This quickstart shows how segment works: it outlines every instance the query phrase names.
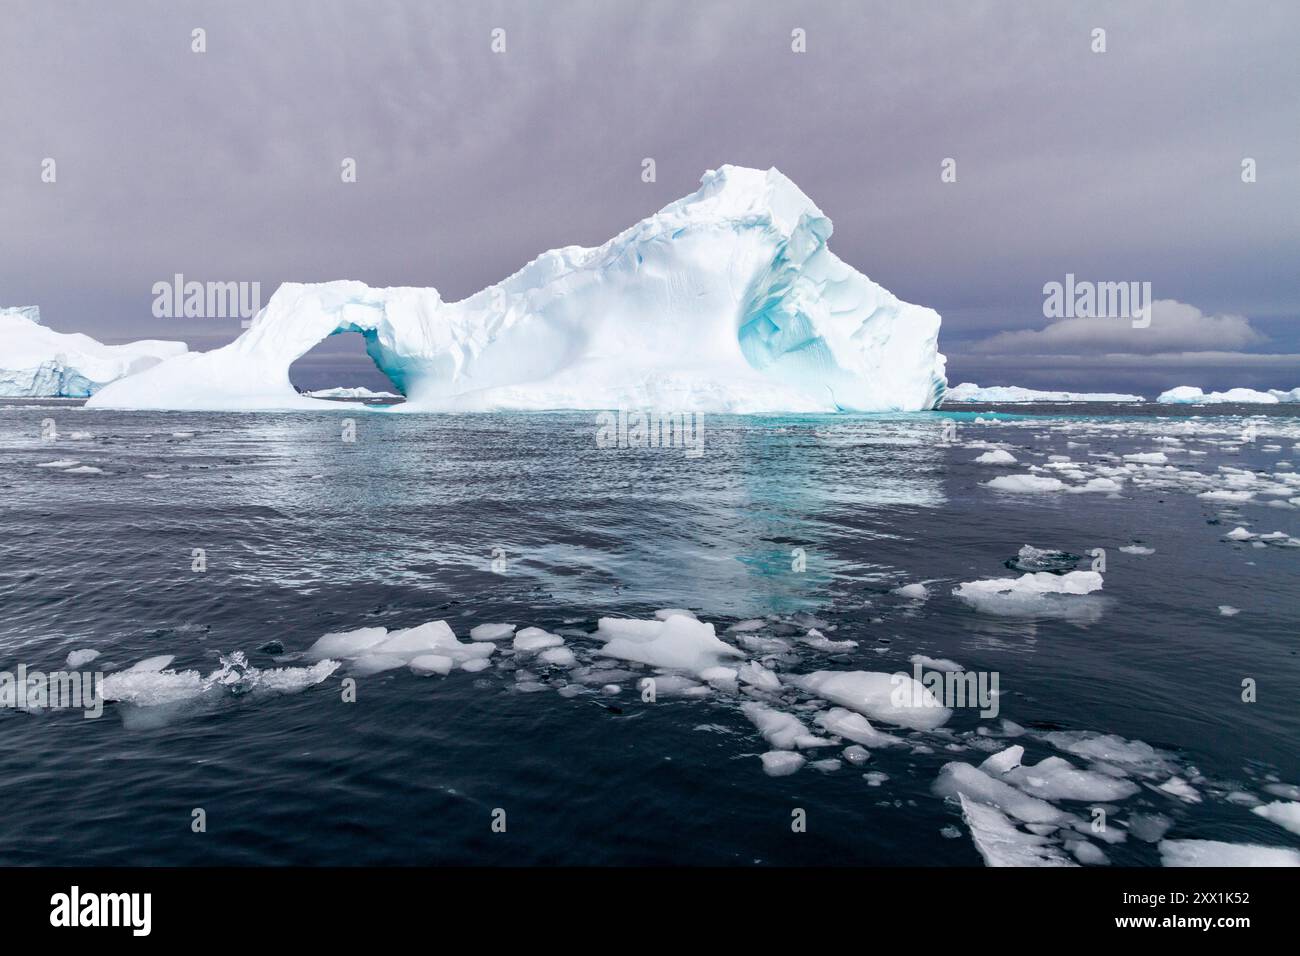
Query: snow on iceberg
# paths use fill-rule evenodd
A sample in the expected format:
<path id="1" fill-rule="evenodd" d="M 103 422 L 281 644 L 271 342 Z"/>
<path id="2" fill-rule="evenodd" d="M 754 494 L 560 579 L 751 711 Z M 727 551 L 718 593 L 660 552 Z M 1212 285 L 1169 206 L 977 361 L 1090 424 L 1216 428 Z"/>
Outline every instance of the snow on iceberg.
<path id="1" fill-rule="evenodd" d="M 392 411 L 448 411 L 641 408 L 677 411 L 739 412 L 908 411 L 935 408 L 943 398 L 945 358 L 936 348 L 941 317 L 931 309 L 903 302 L 835 256 L 827 246 L 832 223 L 800 189 L 779 171 L 725 166 L 703 175 L 701 188 L 594 249 L 572 246 L 546 252 L 509 278 L 459 302 L 444 302 L 432 288 L 373 289 L 356 281 L 282 285 L 240 338 L 218 350 L 181 356 L 95 395 L 95 407 L 225 409 L 336 408 L 296 393 L 287 374 L 293 362 L 331 334 L 359 332 L 369 355 L 409 400 Z"/>
<path id="2" fill-rule="evenodd" d="M 86 335 L 77 333 L 59 333 L 40 324 L 39 307 L 0 308 L 0 342 L 4 343 L 0 358 L 0 397 L 89 397 L 113 381 L 158 365 L 161 361 L 186 354 L 187 348 L 183 342 L 147 340 L 121 345 L 105 345 Z"/>
<path id="3" fill-rule="evenodd" d="M 976 384 L 967 382 L 948 389 L 943 398 L 944 404 L 955 403 L 1053 403 L 1104 402 L 1121 403 L 1146 401 L 1142 396 L 1122 393 L 1094 393 L 1063 391 L 1042 391 L 1013 386 L 1000 386 L 982 387 Z"/>
<path id="4" fill-rule="evenodd" d="M 1181 386 L 1162 392 L 1157 399 L 1157 403 L 1172 404 L 1215 404 L 1232 403 L 1255 404 L 1277 404 L 1281 402 L 1300 402 L 1300 389 L 1290 391 L 1272 390 L 1266 392 L 1245 388 L 1235 388 L 1222 392 L 1204 392 L 1199 387 Z"/>

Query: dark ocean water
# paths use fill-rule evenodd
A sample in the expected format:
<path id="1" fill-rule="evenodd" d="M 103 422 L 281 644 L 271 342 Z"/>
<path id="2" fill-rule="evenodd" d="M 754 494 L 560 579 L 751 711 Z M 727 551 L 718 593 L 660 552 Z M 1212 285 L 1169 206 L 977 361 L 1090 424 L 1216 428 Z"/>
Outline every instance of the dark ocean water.
<path id="1" fill-rule="evenodd" d="M 120 413 L 15 401 L 0 412 L 0 668 L 58 668 L 74 648 L 101 652 L 90 667 L 110 673 L 157 654 L 206 676 L 237 650 L 257 669 L 306 666 L 300 654 L 326 632 L 444 620 L 464 639 L 473 625 L 499 621 L 559 630 L 585 663 L 602 644 L 582 637 L 602 616 L 650 617 L 657 608 L 688 608 L 723 630 L 740 619 L 772 617 L 763 634 L 792 643 L 770 666 L 789 674 L 824 669 L 899 671 L 917 653 L 1000 674 L 1000 716 L 1025 727 L 1026 763 L 1058 753 L 1038 735 L 1051 730 L 1111 733 L 1167 751 L 1200 800 L 1184 801 L 1148 782 L 1111 812 L 1168 817 L 1168 836 L 1300 847 L 1299 837 L 1248 810 L 1270 784 L 1299 784 L 1300 548 L 1223 536 L 1237 526 L 1300 538 L 1299 510 L 1274 491 L 1237 503 L 1196 496 L 1229 467 L 1272 477 L 1299 456 L 1300 420 L 1287 408 L 1018 407 L 991 422 L 978 409 L 883 417 L 706 417 L 704 455 L 692 459 L 679 448 L 598 449 L 593 414 L 381 415 L 343 406 L 337 414 Z M 941 735 L 908 735 L 910 746 L 875 749 L 868 765 L 767 777 L 757 755 L 769 749 L 729 694 L 641 702 L 631 679 L 615 697 L 594 686 L 564 697 L 568 671 L 510 657 L 506 642 L 487 671 L 420 678 L 403 667 L 359 679 L 356 702 L 341 699 L 348 665 L 298 694 L 240 694 L 236 685 L 158 709 L 111 704 L 97 721 L 73 711 L 0 711 L 0 864 L 981 864 L 959 809 L 930 790 L 945 762 L 982 762 L 1002 724 L 959 709 Z M 950 595 L 958 583 L 1015 575 L 1003 565 L 1024 545 L 1106 555 L 1104 597 L 1092 619 L 1010 618 L 978 612 Z M 1205 479 L 1140 472 L 1117 493 L 1000 493 L 982 483 L 1065 454 L 1091 469 L 1116 465 L 1102 456 L 1157 452 L 1168 435 L 1183 446 L 1168 461 Z M 1155 845 L 1135 838 L 1101 847 L 1114 864 L 1158 864 Z M 856 649 L 826 653 L 799 642 L 810 623 Z M 984 443 L 1001 443 L 1020 461 L 1018 468 L 973 464 Z M 514 665 L 533 671 L 544 690 L 521 693 Z M 924 580 L 930 599 L 908 600 L 891 589 Z M 58 459 L 102 469 L 99 474 L 36 466 Z M 808 832 L 791 832 L 792 808 L 806 811 Z M 356 442 L 339 440 L 345 417 L 358 421 Z M 1257 682 L 1258 700 L 1241 702 L 1242 679 Z M 193 809 L 206 811 L 207 832 L 191 832 Z M 207 571 L 192 571 L 192 549 L 206 549 Z M 491 831 L 494 808 L 506 810 L 506 833 Z M 59 438 L 42 439 L 41 421 L 53 418 Z M 806 553 L 806 570 L 792 571 L 793 549 Z M 492 570 L 493 550 L 504 549 L 505 573 Z M 1085 817 L 1091 804 L 1059 802 Z"/>

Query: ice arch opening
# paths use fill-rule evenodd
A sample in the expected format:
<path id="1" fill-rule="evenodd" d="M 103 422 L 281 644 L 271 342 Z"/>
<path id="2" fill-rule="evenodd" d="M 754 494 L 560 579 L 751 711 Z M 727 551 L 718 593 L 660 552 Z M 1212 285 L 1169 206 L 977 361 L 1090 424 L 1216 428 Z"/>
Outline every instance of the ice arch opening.
<path id="1" fill-rule="evenodd" d="M 377 333 L 373 331 L 339 330 L 330 334 L 290 363 L 288 374 L 293 387 L 300 393 L 317 393 L 328 390 L 364 389 L 373 392 L 405 395 L 404 391 L 375 359 L 373 352 L 376 348 Z M 366 397 L 341 395 L 327 397 Z"/>

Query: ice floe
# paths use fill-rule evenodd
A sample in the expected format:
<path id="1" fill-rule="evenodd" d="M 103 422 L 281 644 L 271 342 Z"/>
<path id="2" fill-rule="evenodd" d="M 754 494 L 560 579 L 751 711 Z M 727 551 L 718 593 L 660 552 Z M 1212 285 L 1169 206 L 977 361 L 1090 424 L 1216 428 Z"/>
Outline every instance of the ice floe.
<path id="1" fill-rule="evenodd" d="M 1300 867 L 1300 850 L 1251 844 L 1239 844 L 1212 840 L 1190 839 L 1175 840 L 1162 840 L 1158 846 L 1163 866 L 1169 867 Z"/>
<path id="2" fill-rule="evenodd" d="M 1093 593 L 1103 588 L 1103 575 L 1094 571 L 1070 571 L 1064 574 L 1046 572 L 1028 573 L 1016 578 L 988 579 L 962 583 L 952 590 L 953 595 L 979 612 L 992 615 L 1018 617 L 1057 617 L 1074 619 L 1095 618 L 1101 609 Z"/>

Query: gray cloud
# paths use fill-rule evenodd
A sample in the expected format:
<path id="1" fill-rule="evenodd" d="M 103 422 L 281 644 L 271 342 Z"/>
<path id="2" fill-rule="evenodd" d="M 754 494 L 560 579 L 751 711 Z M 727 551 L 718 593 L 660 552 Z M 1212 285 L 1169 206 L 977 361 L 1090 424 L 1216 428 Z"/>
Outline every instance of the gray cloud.
<path id="1" fill-rule="evenodd" d="M 996 331 L 1041 328 L 1041 284 L 1068 273 L 1118 281 L 1137 277 L 1207 313 L 1282 316 L 1268 334 L 1279 351 L 1299 351 L 1300 239 L 1295 213 L 1300 197 L 1300 72 L 1294 68 L 1300 8 L 1286 3 L 1200 1 L 1175 4 L 1016 2 L 654 2 L 362 2 L 358 0 L 233 0 L 211 3 L 6 0 L 0 43 L 0 254 L 0 303 L 39 303 L 50 326 L 107 338 L 178 337 L 206 349 L 237 336 L 239 324 L 153 319 L 150 286 L 180 271 L 192 279 L 278 282 L 354 278 L 376 285 L 434 285 L 452 300 L 505 276 L 548 247 L 598 243 L 692 189 L 704 170 L 726 162 L 783 169 L 835 220 L 835 252 L 898 294 L 944 313 L 943 344 L 958 375 L 989 360 L 966 347 Z M 41 158 L 57 158 L 58 184 L 40 183 Z M 489 52 L 491 28 L 507 29 L 508 53 Z M 1240 182 L 1242 157 L 1258 160 L 1258 183 Z M 340 183 L 342 158 L 357 159 L 358 183 Z M 190 53 L 190 30 L 207 29 L 208 52 Z M 940 183 L 939 162 L 955 157 L 959 181 Z M 1085 373 L 1059 368 L 1055 385 L 1076 388 Z M 658 182 L 640 182 L 641 158 L 657 159 Z M 790 52 L 792 27 L 807 30 L 808 53 Z M 1090 52 L 1089 32 L 1107 29 L 1108 53 Z"/>
<path id="2" fill-rule="evenodd" d="M 1144 353 L 1208 350 L 1232 350 L 1263 343 L 1268 338 L 1253 328 L 1246 317 L 1238 315 L 1206 315 L 1194 306 L 1172 300 L 1155 300 L 1151 305 L 1150 324 L 1136 326 L 1132 320 L 1121 318 L 1072 318 L 1055 321 L 1040 330 L 1020 330 L 1000 333 L 975 344 L 972 350 L 983 353 L 1035 353 L 1039 354 L 1119 352 Z"/>

